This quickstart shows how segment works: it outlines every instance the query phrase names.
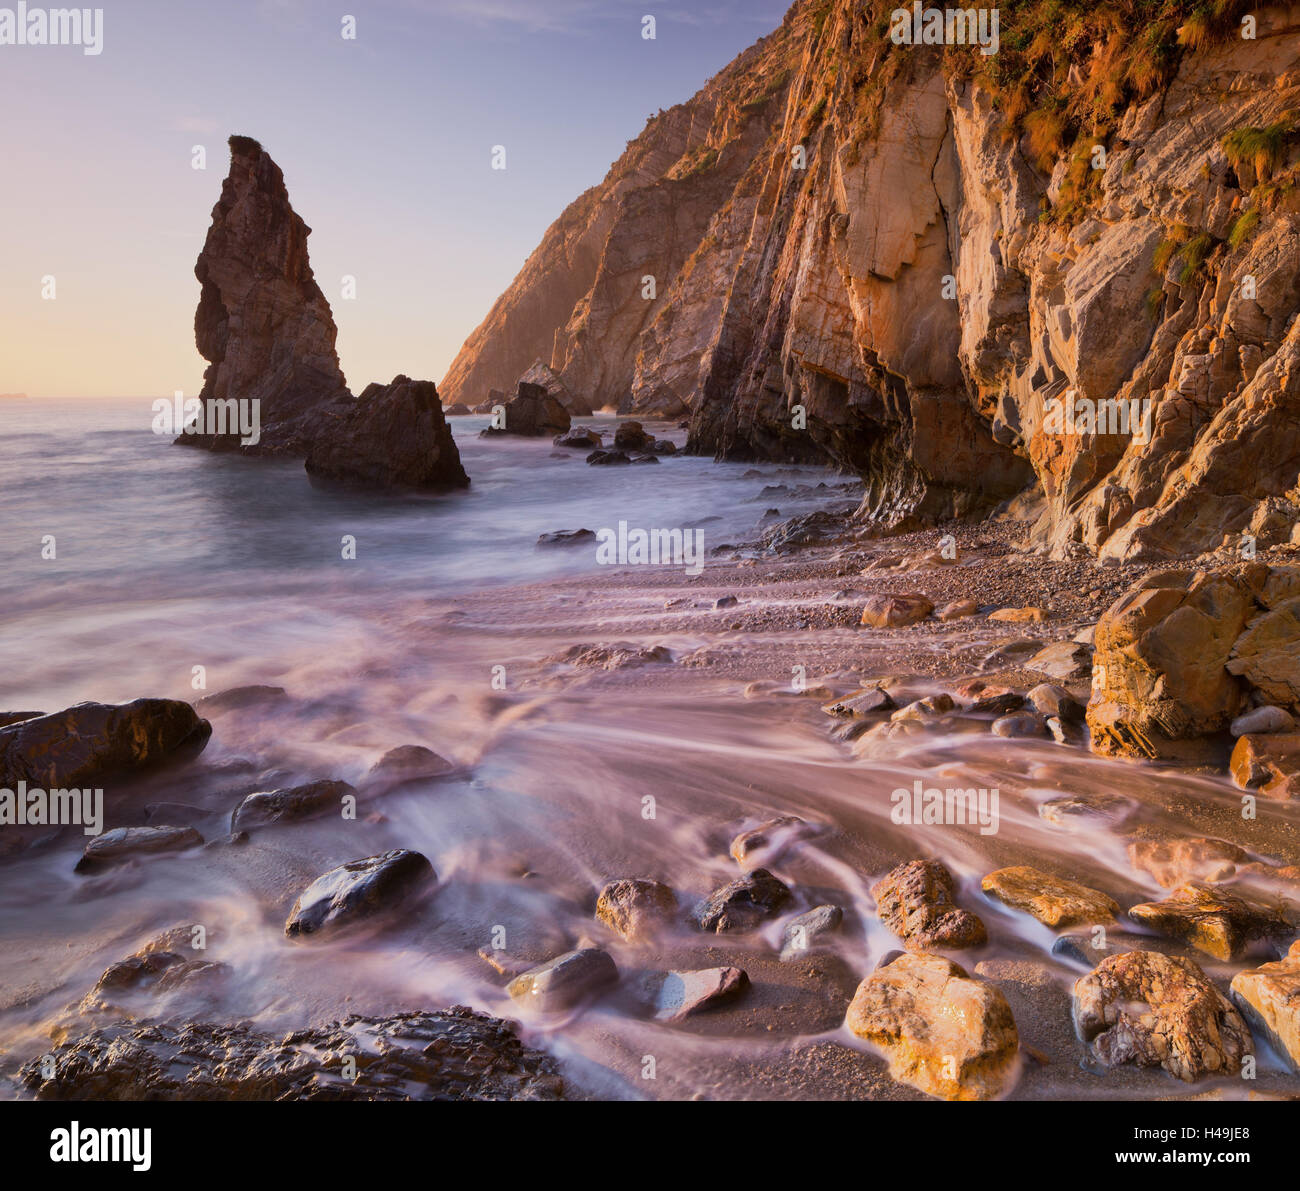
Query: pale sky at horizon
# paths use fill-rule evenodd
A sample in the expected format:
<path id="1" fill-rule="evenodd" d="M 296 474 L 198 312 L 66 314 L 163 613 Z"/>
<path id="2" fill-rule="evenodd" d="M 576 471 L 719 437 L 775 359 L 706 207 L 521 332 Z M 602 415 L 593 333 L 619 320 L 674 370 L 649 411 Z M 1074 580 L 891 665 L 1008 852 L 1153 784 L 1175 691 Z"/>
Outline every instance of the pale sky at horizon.
<path id="1" fill-rule="evenodd" d="M 353 391 L 401 373 L 440 380 L 455 353 L 566 205 L 600 179 L 652 112 L 685 100 L 744 48 L 779 25 L 789 0 L 677 0 L 668 8 L 643 0 L 225 0 L 219 5 L 103 0 L 104 47 L 97 57 L 71 46 L 0 46 L 0 163 L 0 391 L 43 396 L 147 396 L 197 393 L 205 363 L 194 348 L 193 317 L 200 289 L 192 271 L 228 166 L 227 135 L 256 137 L 284 170 L 291 202 L 310 227 L 311 265 L 335 315 L 341 364 Z M 339 300 L 343 275 L 357 277 L 357 299 Z M 491 147 L 507 148 L 508 169 L 490 169 Z M 356 16 L 357 41 L 340 37 L 343 14 Z M 657 40 L 641 39 L 641 18 L 656 16 Z M 191 168 L 191 147 L 206 146 L 207 170 Z M 42 277 L 56 278 L 56 300 L 41 300 Z"/>

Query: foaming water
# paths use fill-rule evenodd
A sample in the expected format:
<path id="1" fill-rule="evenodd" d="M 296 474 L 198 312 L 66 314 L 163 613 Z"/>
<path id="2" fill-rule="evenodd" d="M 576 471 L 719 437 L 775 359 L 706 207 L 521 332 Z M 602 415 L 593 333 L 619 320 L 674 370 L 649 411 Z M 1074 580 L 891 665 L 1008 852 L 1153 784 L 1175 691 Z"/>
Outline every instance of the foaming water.
<path id="1" fill-rule="evenodd" d="M 1240 817 L 1226 782 L 1119 764 L 1044 742 L 998 740 L 984 732 L 942 731 L 884 753 L 838 741 L 812 699 L 742 699 L 736 678 L 673 667 L 671 680 L 585 674 L 551 659 L 574 642 L 631 639 L 684 652 L 703 643 L 695 636 L 625 636 L 616 616 L 584 607 L 584 585 L 521 588 L 543 577 L 604 577 L 588 550 L 536 550 L 539 532 L 616 524 L 682 526 L 704 519 L 708 547 L 751 534 L 768 502 L 790 515 L 802 506 L 760 496 L 765 483 L 834 481 L 817 470 L 727 466 L 690 458 L 608 470 L 552 457 L 550 444 L 479 441 L 480 418 L 453 422 L 472 485 L 469 494 L 375 500 L 311 487 L 299 464 L 250 461 L 182 450 L 148 433 L 148 403 L 67 402 L 0 406 L 7 476 L 0 525 L 14 593 L 0 647 L 0 707 L 57 709 L 81 699 L 193 698 L 192 666 L 206 666 L 209 692 L 257 682 L 286 691 L 250 706 L 211 712 L 214 735 L 199 760 L 108 791 L 110 824 L 147 821 L 150 805 L 186 816 L 214 846 L 86 877 L 72 871 L 83 840 L 67 837 L 6 862 L 0 887 L 0 946 L 6 958 L 0 1024 L 5 1069 L 48 1048 L 51 1030 L 77 1032 L 106 1018 L 80 1001 L 108 965 L 175 923 L 204 923 L 221 975 L 165 994 L 124 994 L 116 1013 L 252 1023 L 273 1031 L 340 1016 L 462 1003 L 523 1020 L 528 1038 L 575 1062 L 595 1092 L 630 1097 L 905 1094 L 841 1027 L 854 984 L 899 943 L 875 917 L 870 886 L 900 859 L 933 854 L 952 868 L 962 901 L 989 924 L 990 941 L 962 964 L 1033 957 L 1052 968 L 1046 1022 L 1021 1021 L 1024 1040 L 1049 1050 L 1079 969 L 1050 957 L 1055 932 L 982 896 L 980 876 L 1001 864 L 1028 863 L 1096 885 L 1128 904 L 1161 894 L 1127 859 L 1126 840 L 1137 828 L 1208 834 Z M 683 921 L 646 946 L 624 944 L 593 919 L 596 891 L 614 877 L 652 877 L 673 887 L 683 908 L 738 874 L 727 848 L 735 833 L 780 813 L 805 820 L 804 838 L 765 861 L 795 892 L 790 914 L 830 900 L 845 909 L 845 926 L 816 961 L 780 964 L 781 919 L 747 936 L 703 936 Z M 438 872 L 437 889 L 385 932 L 294 943 L 282 929 L 296 894 L 328 867 L 399 846 L 424 852 Z M 456 763 L 455 773 L 364 801 L 356 821 L 317 820 L 254 832 L 244 845 L 224 844 L 231 810 L 245 791 L 329 776 L 357 783 L 387 748 L 422 743 Z M 477 951 L 502 939 L 510 956 L 537 962 L 590 939 L 611 950 L 623 976 L 618 989 L 593 1007 L 544 1017 L 521 1010 Z M 742 965 L 754 981 L 739 1013 L 701 1016 L 671 1028 L 648 1020 L 642 989 L 655 970 Z M 890 792 L 919 778 L 929 784 L 998 788 L 999 830 L 893 822 Z M 1177 1093 L 1161 1074 L 1088 1076 L 1070 1056 L 1024 1075 L 1016 1095 L 1111 1095 L 1120 1077 L 1135 1096 Z M 1116 798 L 1114 815 L 1053 821 L 1040 812 L 1045 801 L 1101 791 Z M 1292 829 L 1281 809 L 1266 806 L 1245 845 L 1260 856 Z M 831 629 L 821 642 L 851 660 L 860 637 Z M 357 561 L 339 558 L 341 535 L 357 536 Z M 58 558 L 40 559 L 42 535 L 56 535 Z M 797 1055 L 820 1055 L 800 1077 Z M 505 691 L 490 680 L 505 666 Z"/>

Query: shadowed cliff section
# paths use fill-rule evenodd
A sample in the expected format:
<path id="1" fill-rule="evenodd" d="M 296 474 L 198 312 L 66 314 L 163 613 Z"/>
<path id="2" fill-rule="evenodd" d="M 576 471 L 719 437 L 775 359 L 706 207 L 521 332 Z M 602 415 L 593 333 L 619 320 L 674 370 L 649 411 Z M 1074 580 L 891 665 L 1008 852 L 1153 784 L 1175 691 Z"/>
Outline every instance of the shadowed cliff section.
<path id="1" fill-rule="evenodd" d="M 855 471 L 868 482 L 860 518 L 890 531 L 1006 507 L 1032 522 L 1035 540 L 1055 553 L 1150 559 L 1200 553 L 1248 531 L 1264 545 L 1290 533 L 1300 511 L 1300 7 L 1201 6 L 1174 0 L 1143 6 L 1019 3 L 1001 5 L 1000 50 L 892 42 L 889 3 L 799 0 L 778 29 L 717 75 L 692 100 L 653 119 L 601 183 L 567 209 L 455 360 L 442 385 L 449 400 L 482 401 L 487 385 L 508 390 L 531 359 L 542 358 L 575 395 L 634 414 L 690 417 L 690 450 L 726 458 L 822 459 Z M 1085 414 L 1062 429 L 1056 417 L 1065 406 Z M 656 277 L 655 298 L 642 298 L 643 276 Z M 1119 424 L 1117 401 L 1139 416 Z"/>
<path id="2" fill-rule="evenodd" d="M 208 363 L 199 399 L 205 419 L 198 434 L 189 430 L 176 439 L 179 444 L 265 455 L 306 457 L 308 472 L 316 479 L 369 488 L 409 487 L 422 488 L 463 487 L 469 483 L 432 382 L 397 376 L 389 385 L 371 384 L 355 399 L 348 388 L 336 352 L 337 329 L 327 300 L 315 280 L 307 256 L 308 227 L 291 205 L 281 170 L 257 141 L 240 135 L 230 137 L 231 162 L 195 272 L 202 288 L 195 316 L 196 345 Z M 256 409 L 257 434 L 234 432 L 242 416 L 245 430 Z"/>

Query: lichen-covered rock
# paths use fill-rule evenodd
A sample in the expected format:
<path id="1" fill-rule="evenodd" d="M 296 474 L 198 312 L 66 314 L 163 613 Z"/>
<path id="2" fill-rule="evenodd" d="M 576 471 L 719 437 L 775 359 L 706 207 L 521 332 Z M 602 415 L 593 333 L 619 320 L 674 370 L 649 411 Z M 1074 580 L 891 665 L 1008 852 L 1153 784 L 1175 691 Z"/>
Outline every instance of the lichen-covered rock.
<path id="1" fill-rule="evenodd" d="M 399 849 L 341 865 L 318 878 L 299 896 L 286 921 L 285 934 L 290 937 L 330 934 L 370 922 L 395 912 L 426 887 L 436 881 L 434 869 L 426 857 L 415 851 Z"/>
<path id="2" fill-rule="evenodd" d="M 1232 999 L 1253 1028 L 1264 1036 L 1295 1073 L 1300 1074 L 1300 940 L 1293 943 L 1284 959 L 1235 974 L 1230 989 Z"/>
<path id="3" fill-rule="evenodd" d="M 260 1032 L 247 1025 L 117 1025 L 99 1029 L 54 1046 L 51 1077 L 40 1059 L 26 1064 L 19 1073 L 22 1084 L 40 1100 L 134 1101 L 139 1100 L 231 1101 L 280 1100 L 549 1100 L 566 1098 L 566 1087 L 552 1058 L 524 1047 L 509 1024 L 458 1006 L 444 1012 L 410 1012 L 383 1018 L 350 1017 L 329 1027 L 296 1030 L 282 1036 Z M 355 1063 L 355 1078 L 344 1078 L 346 1059 Z"/>
<path id="4" fill-rule="evenodd" d="M 862 981 L 848 1009 L 847 1024 L 853 1033 L 880 1048 L 889 1062 L 890 1076 L 933 1096 L 952 1101 L 989 1100 L 1001 1096 L 1013 1086 L 1018 1073 L 1019 1034 L 1010 1008 L 1002 992 L 987 982 L 970 977 L 960 966 L 940 956 L 903 954 Z"/>
<path id="5" fill-rule="evenodd" d="M 984 924 L 977 916 L 957 906 L 951 873 L 937 860 L 919 859 L 898 865 L 872 887 L 871 893 L 877 904 L 877 912 L 883 923 L 913 951 L 981 946 L 987 938 Z"/>
<path id="6" fill-rule="evenodd" d="M 765 920 L 775 916 L 789 900 L 791 895 L 788 887 L 764 868 L 759 868 L 743 877 L 724 885 L 694 907 L 693 916 L 697 924 L 704 930 L 717 933 L 751 930 Z"/>
<path id="7" fill-rule="evenodd" d="M 651 937 L 671 921 L 677 910 L 676 898 L 671 888 L 655 880 L 630 878 L 613 881 L 605 885 L 598 896 L 596 917 L 629 941 L 641 941 Z"/>
<path id="8" fill-rule="evenodd" d="M 1130 918 L 1161 933 L 1184 942 L 1222 961 L 1234 960 L 1256 939 L 1293 937 L 1296 929 L 1280 907 L 1251 901 L 1221 889 L 1188 883 L 1176 889 L 1170 897 L 1159 902 L 1134 905 L 1127 911 Z"/>
<path id="9" fill-rule="evenodd" d="M 1024 911 L 1049 927 L 1060 928 L 1083 924 L 1113 922 L 1120 911 L 1118 904 L 1107 895 L 1072 880 L 1043 872 L 1030 866 L 1020 865 L 997 870 L 983 877 L 982 886 L 984 891 L 1012 908 Z"/>
<path id="10" fill-rule="evenodd" d="M 1243 1058 L 1254 1053 L 1250 1032 L 1238 1012 L 1191 960 L 1145 951 L 1129 951 L 1103 960 L 1094 971 L 1076 980 L 1073 992 L 1073 1017 L 1079 1037 L 1088 1044 L 1094 1059 L 1110 1067 L 1132 1062 L 1145 1067 L 1160 1066 L 1179 1079 L 1191 1082 L 1212 1075 L 1229 1076 L 1238 1074 Z"/>

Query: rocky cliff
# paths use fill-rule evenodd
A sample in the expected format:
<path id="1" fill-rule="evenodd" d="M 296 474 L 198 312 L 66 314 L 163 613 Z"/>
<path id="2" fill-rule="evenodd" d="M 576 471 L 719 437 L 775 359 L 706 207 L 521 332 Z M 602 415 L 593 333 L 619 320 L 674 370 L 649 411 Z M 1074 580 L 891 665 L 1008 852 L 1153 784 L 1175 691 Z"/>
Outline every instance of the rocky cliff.
<path id="1" fill-rule="evenodd" d="M 1036 541 L 1059 556 L 1085 550 L 1112 559 L 1198 554 L 1249 532 L 1262 544 L 1288 536 L 1300 509 L 1300 7 L 1199 6 L 1174 0 L 1158 5 L 1002 4 L 997 53 L 972 45 L 897 44 L 888 5 L 848 0 L 799 0 L 777 29 L 716 76 L 690 101 L 654 117 L 601 182 L 562 215 L 459 354 L 441 384 L 445 399 L 477 403 L 542 359 L 575 395 L 628 412 L 690 417 L 690 449 L 723 457 L 828 460 L 867 479 L 861 518 L 896 530 L 999 507 L 1031 520 Z"/>
<path id="2" fill-rule="evenodd" d="M 256 140 L 236 135 L 230 138 L 231 163 L 195 273 L 202 287 L 195 319 L 196 345 L 208 363 L 199 400 L 202 413 L 176 441 L 181 444 L 249 453 L 306 457 L 308 472 L 319 479 L 366 487 L 463 487 L 469 483 L 432 382 L 398 377 L 389 385 L 371 384 L 355 399 L 348 389 L 335 349 L 337 331 L 328 302 L 314 279 L 306 251 L 310 229 L 291 206 L 281 170 Z"/>

